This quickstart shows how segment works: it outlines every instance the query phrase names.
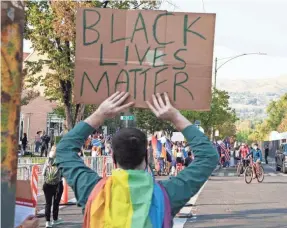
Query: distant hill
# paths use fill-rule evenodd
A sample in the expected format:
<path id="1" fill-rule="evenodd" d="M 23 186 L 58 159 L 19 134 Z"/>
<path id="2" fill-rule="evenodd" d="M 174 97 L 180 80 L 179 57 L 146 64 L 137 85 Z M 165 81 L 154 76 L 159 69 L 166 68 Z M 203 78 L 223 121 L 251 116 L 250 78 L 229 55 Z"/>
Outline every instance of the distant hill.
<path id="1" fill-rule="evenodd" d="M 224 90 L 228 91 L 230 95 L 230 102 L 232 107 L 236 109 L 236 113 L 240 119 L 256 120 L 266 118 L 266 108 L 271 101 L 279 99 L 283 94 L 287 93 L 287 75 L 285 75 L 277 78 L 257 80 L 259 79 L 242 80 L 224 79 L 219 79 L 217 87 Z"/>

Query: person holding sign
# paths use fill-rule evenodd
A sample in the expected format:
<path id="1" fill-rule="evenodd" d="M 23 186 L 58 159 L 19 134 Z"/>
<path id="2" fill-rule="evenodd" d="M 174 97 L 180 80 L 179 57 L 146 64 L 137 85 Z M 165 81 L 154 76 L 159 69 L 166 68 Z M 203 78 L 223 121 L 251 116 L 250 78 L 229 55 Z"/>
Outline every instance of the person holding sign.
<path id="1" fill-rule="evenodd" d="M 188 143 L 193 149 L 195 156 L 194 162 L 181 172 L 177 176 L 165 181 L 156 182 L 146 170 L 148 165 L 147 138 L 143 132 L 135 128 L 125 128 L 116 133 L 112 139 L 113 151 L 113 159 L 116 167 L 111 176 L 103 179 L 96 173 L 85 165 L 83 161 L 77 154 L 87 137 L 107 119 L 114 117 L 133 105 L 133 102 L 125 103 L 129 96 L 127 92 L 116 92 L 102 103 L 95 112 L 84 121 L 79 123 L 69 132 L 63 138 L 57 147 L 56 160 L 58 168 L 63 171 L 63 175 L 74 191 L 78 203 L 85 211 L 84 228 L 105 227 L 135 227 L 139 228 L 152 227 L 172 227 L 172 219 L 179 211 L 198 191 L 203 185 L 216 167 L 218 160 L 218 154 L 207 137 L 194 126 L 176 109 L 171 104 L 166 92 L 163 100 L 160 94 L 152 95 L 152 102 L 147 102 L 148 106 L 159 119 L 166 120 L 174 124 L 178 131 L 182 132 Z"/>

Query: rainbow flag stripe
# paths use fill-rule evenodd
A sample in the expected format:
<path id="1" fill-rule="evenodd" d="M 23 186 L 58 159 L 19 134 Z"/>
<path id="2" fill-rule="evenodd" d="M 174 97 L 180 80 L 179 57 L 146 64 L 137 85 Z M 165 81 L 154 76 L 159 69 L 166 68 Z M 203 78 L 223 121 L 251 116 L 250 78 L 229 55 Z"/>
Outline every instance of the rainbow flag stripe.
<path id="1" fill-rule="evenodd" d="M 160 184 L 156 183 L 153 179 L 147 172 L 140 170 L 124 170 L 118 169 L 113 171 L 112 176 L 101 180 L 95 187 L 89 198 L 86 206 L 84 228 L 164 228 L 171 227 L 171 217 L 170 202 L 164 189 Z"/>

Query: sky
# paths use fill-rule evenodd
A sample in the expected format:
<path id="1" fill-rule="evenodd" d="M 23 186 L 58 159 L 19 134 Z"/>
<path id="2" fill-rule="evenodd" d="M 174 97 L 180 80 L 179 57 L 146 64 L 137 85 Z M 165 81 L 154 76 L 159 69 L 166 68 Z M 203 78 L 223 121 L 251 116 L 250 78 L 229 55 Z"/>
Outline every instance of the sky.
<path id="1" fill-rule="evenodd" d="M 216 20 L 214 57 L 221 58 L 231 57 L 245 53 L 265 53 L 268 55 L 249 55 L 238 58 L 231 61 L 218 70 L 218 80 L 231 79 L 248 79 L 273 78 L 285 75 L 287 78 L 287 0 L 166 0 L 161 6 L 162 10 L 185 12 L 197 12 L 216 13 Z M 24 41 L 24 51 L 29 52 L 30 48 L 29 41 Z M 220 60 L 217 65 L 223 64 L 225 60 Z"/>

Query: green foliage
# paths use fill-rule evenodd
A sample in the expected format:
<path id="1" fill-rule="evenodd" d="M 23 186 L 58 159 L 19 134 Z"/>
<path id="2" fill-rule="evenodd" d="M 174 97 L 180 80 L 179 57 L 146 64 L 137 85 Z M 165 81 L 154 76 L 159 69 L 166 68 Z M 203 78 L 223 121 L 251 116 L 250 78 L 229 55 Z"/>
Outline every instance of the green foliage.
<path id="1" fill-rule="evenodd" d="M 135 115 L 136 119 L 136 123 L 138 128 L 145 130 L 151 133 L 153 133 L 157 131 L 162 131 L 166 132 L 166 134 L 170 136 L 172 133 L 172 132 L 176 131 L 172 124 L 168 123 L 168 122 L 157 119 L 155 115 L 148 109 L 142 109 L 134 108 L 133 110 L 132 108 L 132 113 Z"/>
<path id="2" fill-rule="evenodd" d="M 267 108 L 267 112 L 268 116 L 266 120 L 261 123 L 256 125 L 255 129 L 249 137 L 250 140 L 255 141 L 259 141 L 268 140 L 268 136 L 271 131 L 276 130 L 283 132 L 287 129 L 286 125 L 287 107 L 287 93 L 286 93 L 277 101 L 273 101 L 269 104 Z"/>
<path id="3" fill-rule="evenodd" d="M 85 105 L 75 104 L 72 103 L 74 82 L 74 73 L 76 37 L 76 28 L 75 24 L 77 7 L 104 7 L 102 1 L 97 1 L 26 1 L 25 4 L 25 28 L 24 37 L 32 42 L 32 48 L 40 55 L 41 59 L 34 61 L 26 62 L 27 69 L 26 70 L 27 74 L 25 80 L 32 89 L 37 84 L 45 87 L 45 95 L 47 99 L 54 100 L 58 102 L 64 111 L 68 129 L 71 129 L 78 120 L 82 119 L 83 111 L 86 107 Z M 106 7 L 124 9 L 157 9 L 160 3 L 156 1 L 110 1 Z M 38 73 L 41 73 L 44 68 L 48 69 L 47 73 L 39 76 Z"/>
<path id="4" fill-rule="evenodd" d="M 202 126 L 207 134 L 210 135 L 212 129 L 218 129 L 221 137 L 235 135 L 236 132 L 235 123 L 237 119 L 235 112 L 229 105 L 229 96 L 227 92 L 219 90 L 215 90 L 213 93 L 211 108 L 211 110 L 206 112 L 190 111 L 185 110 L 180 112 L 193 123 L 196 120 L 200 120 Z M 156 131 L 163 130 L 170 134 L 175 131 L 174 127 L 170 124 L 166 122 L 158 120 L 149 110 L 141 109 L 135 109 L 134 113 L 137 119 L 137 126 L 142 129 L 145 129 L 152 133 Z"/>
<path id="5" fill-rule="evenodd" d="M 26 105 L 32 100 L 38 97 L 39 96 L 39 92 L 38 91 L 28 90 L 29 91 L 25 91 L 24 95 L 21 99 L 21 105 Z"/>
<path id="6" fill-rule="evenodd" d="M 201 120 L 201 125 L 205 131 L 206 134 L 209 135 L 212 133 L 212 129 L 215 130 L 219 130 L 221 137 L 230 136 L 235 134 L 235 123 L 237 119 L 235 112 L 229 105 L 229 97 L 228 92 L 215 89 L 212 94 L 212 99 L 210 111 L 203 112 L 189 111 L 182 111 L 183 115 L 192 122 L 196 120 Z M 232 131 L 226 133 L 226 129 L 222 126 L 227 125 L 229 126 L 232 125 Z"/>
<path id="7" fill-rule="evenodd" d="M 249 135 L 251 134 L 251 130 L 243 130 L 236 133 L 236 139 L 238 142 L 245 143 L 250 143 L 249 140 Z"/>

